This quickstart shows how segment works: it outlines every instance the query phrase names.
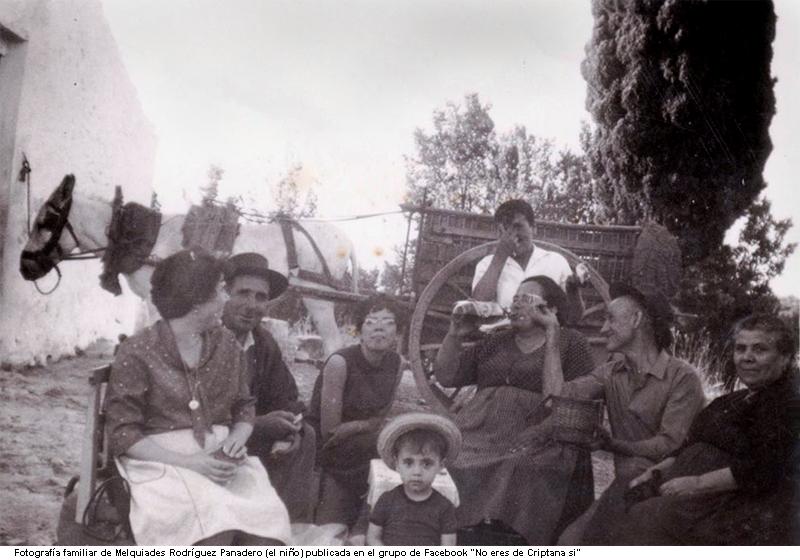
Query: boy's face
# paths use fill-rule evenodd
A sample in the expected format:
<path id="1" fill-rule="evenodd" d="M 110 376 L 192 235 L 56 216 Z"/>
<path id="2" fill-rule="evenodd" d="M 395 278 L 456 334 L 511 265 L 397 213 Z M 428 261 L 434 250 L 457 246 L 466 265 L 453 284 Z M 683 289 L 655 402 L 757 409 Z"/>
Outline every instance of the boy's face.
<path id="1" fill-rule="evenodd" d="M 405 443 L 399 447 L 396 460 L 396 469 L 400 476 L 406 491 L 415 494 L 422 494 L 427 492 L 431 487 L 435 477 L 442 470 L 442 459 L 437 452 L 426 447 L 421 450 L 409 444 Z"/>

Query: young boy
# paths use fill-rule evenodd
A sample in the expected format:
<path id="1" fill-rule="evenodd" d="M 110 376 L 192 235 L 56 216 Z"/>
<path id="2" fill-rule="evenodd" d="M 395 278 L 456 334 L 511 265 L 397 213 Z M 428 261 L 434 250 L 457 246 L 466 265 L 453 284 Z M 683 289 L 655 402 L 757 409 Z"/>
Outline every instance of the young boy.
<path id="1" fill-rule="evenodd" d="M 384 462 L 399 473 L 403 484 L 381 495 L 371 512 L 366 541 L 368 545 L 456 545 L 456 521 L 455 508 L 451 502 L 431 486 L 446 462 L 454 460 L 460 448 L 461 436 L 457 427 L 445 417 L 423 413 L 408 413 L 393 419 L 382 431 L 378 439 L 378 450 Z"/>

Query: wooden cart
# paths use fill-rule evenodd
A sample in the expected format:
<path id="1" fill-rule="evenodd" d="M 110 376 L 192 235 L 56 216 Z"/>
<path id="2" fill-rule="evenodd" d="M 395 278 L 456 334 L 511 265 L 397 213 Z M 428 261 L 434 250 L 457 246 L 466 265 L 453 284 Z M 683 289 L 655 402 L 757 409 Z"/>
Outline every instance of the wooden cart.
<path id="1" fill-rule="evenodd" d="M 423 397 L 443 413 L 450 413 L 459 392 L 447 390 L 436 383 L 433 360 L 449 325 L 450 315 L 454 302 L 469 298 L 473 273 L 478 260 L 493 252 L 499 235 L 492 216 L 426 207 L 404 206 L 404 210 L 420 216 L 413 271 L 413 290 L 417 295 L 409 329 L 408 352 L 416 383 Z M 586 263 L 589 271 L 589 285 L 581 289 L 586 308 L 583 319 L 575 326 L 588 337 L 597 361 L 604 360 L 606 356 L 603 341 L 598 335 L 602 322 L 601 311 L 608 299 L 608 283 L 630 280 L 634 251 L 641 228 L 636 226 L 606 226 L 565 224 L 541 221 L 534 226 L 534 239 L 537 246 L 562 254 L 573 268 L 580 262 Z"/>

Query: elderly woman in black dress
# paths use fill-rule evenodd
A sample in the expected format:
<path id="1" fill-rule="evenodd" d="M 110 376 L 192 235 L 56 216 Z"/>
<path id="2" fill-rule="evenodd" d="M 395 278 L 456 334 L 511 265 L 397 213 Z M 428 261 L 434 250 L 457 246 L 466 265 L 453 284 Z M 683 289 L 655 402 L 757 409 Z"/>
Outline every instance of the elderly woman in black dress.
<path id="1" fill-rule="evenodd" d="M 477 393 L 458 413 L 455 420 L 463 435 L 463 446 L 458 459 L 448 467 L 458 487 L 461 501 L 457 516 L 461 527 L 476 525 L 487 519 L 500 521 L 521 535 L 530 544 L 548 544 L 554 542 L 561 529 L 588 507 L 593 498 L 593 483 L 589 452 L 576 446 L 552 441 L 545 420 L 549 413 L 544 401 L 548 395 L 559 395 L 563 382 L 589 373 L 594 367 L 587 340 L 579 332 L 559 326 L 566 304 L 566 294 L 547 276 L 535 276 L 522 281 L 511 306 L 512 330 L 491 335 L 469 348 L 462 347 L 462 338 L 467 330 L 456 314 L 436 358 L 435 373 L 437 381 L 447 387 L 477 385 Z"/>
<path id="2" fill-rule="evenodd" d="M 152 300 L 162 317 L 157 323 L 122 342 L 113 364 L 106 401 L 107 428 L 110 448 L 122 475 L 128 482 L 131 495 L 130 523 L 137 545 L 259 545 L 285 543 L 290 537 L 288 514 L 257 457 L 247 457 L 245 445 L 251 433 L 255 410 L 248 386 L 242 352 L 232 333 L 220 325 L 225 296 L 221 282 L 222 264 L 206 253 L 184 250 L 158 263 L 152 277 Z"/>
<path id="3" fill-rule="evenodd" d="M 632 506 L 627 514 L 616 512 L 594 518 L 585 535 L 586 544 L 663 545 L 766 545 L 797 544 L 797 503 L 794 495 L 797 487 L 798 433 L 800 410 L 795 363 L 796 341 L 789 328 L 778 318 L 770 315 L 753 315 L 739 322 L 733 332 L 732 360 L 737 380 L 745 387 L 716 399 L 697 416 L 681 449 L 631 482 L 631 486 L 642 490 L 650 484 L 652 497 Z M 652 483 L 657 472 L 661 475 L 657 485 Z"/>

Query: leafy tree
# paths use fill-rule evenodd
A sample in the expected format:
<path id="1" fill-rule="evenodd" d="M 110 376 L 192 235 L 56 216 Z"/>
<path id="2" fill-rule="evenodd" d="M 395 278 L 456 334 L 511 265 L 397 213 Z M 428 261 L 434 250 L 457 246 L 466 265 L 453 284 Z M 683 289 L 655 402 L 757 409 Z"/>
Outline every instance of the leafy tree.
<path id="1" fill-rule="evenodd" d="M 317 180 L 310 180 L 304 170 L 302 163 L 292 166 L 286 173 L 271 189 L 272 196 L 278 213 L 297 218 L 311 217 L 315 215 L 317 210 L 317 197 L 312 186 Z"/>
<path id="2" fill-rule="evenodd" d="M 716 352 L 722 349 L 731 325 L 744 315 L 757 311 L 778 312 L 779 302 L 769 287 L 769 281 L 782 272 L 786 258 L 795 250 L 795 244 L 786 244 L 785 236 L 792 224 L 790 219 L 776 220 L 770 215 L 770 202 L 763 198 L 748 209 L 736 246 L 724 244 L 709 256 L 686 267 L 677 303 L 681 309 L 697 315 L 701 333 L 707 336 L 712 349 Z"/>
<path id="3" fill-rule="evenodd" d="M 207 172 L 207 183 L 199 189 L 203 196 L 202 201 L 204 205 L 216 204 L 219 194 L 219 185 L 224 175 L 224 169 L 216 165 L 211 164 Z"/>
<path id="4" fill-rule="evenodd" d="M 477 94 L 465 95 L 462 105 L 451 102 L 433 112 L 432 131 L 417 129 L 415 133 L 415 154 L 406 157 L 408 200 L 412 204 L 490 214 L 504 201 L 513 198 L 520 198 L 530 201 L 540 219 L 578 223 L 592 223 L 602 218 L 602 207 L 595 202 L 591 170 L 585 157 L 567 150 L 556 151 L 551 140 L 538 138 L 519 125 L 504 133 L 498 133 L 490 114 L 490 105 L 482 103 Z M 394 260 L 385 264 L 380 281 L 385 290 L 398 295 L 410 295 L 414 288 L 412 280 L 415 244 L 411 242 L 403 276 L 403 247 L 396 247 Z M 590 130 L 585 124 L 580 137 L 582 145 L 589 146 Z"/>
<path id="5" fill-rule="evenodd" d="M 728 228 L 745 212 L 765 186 L 761 173 L 772 146 L 767 132 L 776 107 L 770 70 L 775 24 L 774 4 L 769 0 L 754 2 L 719 2 L 703 0 L 631 1 L 593 0 L 595 26 L 582 69 L 589 85 L 587 105 L 598 126 L 589 153 L 592 173 L 598 182 L 596 192 L 605 206 L 615 210 L 619 223 L 633 223 L 643 219 L 656 219 L 679 237 L 685 256 L 691 264 L 718 249 Z"/>
<path id="6" fill-rule="evenodd" d="M 572 153 L 568 149 L 559 153 L 553 164 L 552 180 L 546 183 L 535 208 L 537 217 L 544 220 L 561 221 L 568 223 L 608 223 L 610 213 L 597 199 L 594 191 L 596 182 L 594 181 L 588 160 L 585 155 Z M 579 140 L 584 151 L 588 149 L 591 139 L 590 128 L 584 122 Z"/>
<path id="7" fill-rule="evenodd" d="M 413 273 L 416 245 L 412 240 L 409 245 L 407 254 L 404 250 L 404 246 L 396 246 L 393 248 L 394 256 L 393 261 L 385 260 L 383 269 L 381 273 L 380 280 L 381 289 L 387 293 L 398 296 L 410 296 L 414 288 L 412 273 Z M 405 269 L 403 266 L 404 255 L 405 257 Z"/>
<path id="8" fill-rule="evenodd" d="M 420 128 L 415 131 L 416 156 L 406 157 L 407 177 L 410 202 L 418 204 L 427 204 L 444 208 L 456 208 L 468 211 L 484 211 L 483 200 L 495 182 L 494 162 L 497 156 L 497 144 L 493 121 L 488 113 L 489 106 L 481 104 L 476 93 L 465 96 L 463 108 L 452 102 L 447 104 L 444 109 L 435 110 L 433 116 L 433 133 L 427 133 Z"/>
<path id="9" fill-rule="evenodd" d="M 777 311 L 778 305 L 768 282 L 782 271 L 786 259 L 796 247 L 784 239 L 792 221 L 772 218 L 769 202 L 758 197 L 764 188 L 763 169 L 772 148 L 768 130 L 776 108 L 770 67 L 775 26 L 773 1 L 745 2 L 715 2 L 706 0 L 621 2 L 614 0 L 593 0 L 595 27 L 582 69 L 588 84 L 587 106 L 596 123 L 586 151 L 601 219 L 629 225 L 650 218 L 665 225 L 679 238 L 684 256 L 684 274 L 676 303 L 681 309 L 697 315 L 696 328 L 714 356 L 722 356 L 728 331 L 735 320 L 752 311 Z M 723 243 L 724 232 L 740 217 L 746 218 L 737 243 L 731 246 Z"/>
<path id="10" fill-rule="evenodd" d="M 482 104 L 477 94 L 465 95 L 463 106 L 452 102 L 433 112 L 433 132 L 417 129 L 415 133 L 416 154 L 406 157 L 408 200 L 413 204 L 491 214 L 501 202 L 511 198 L 525 198 L 536 208 L 540 207 L 543 219 L 591 221 L 597 212 L 589 194 L 592 187 L 584 157 L 566 150 L 556 153 L 552 141 L 529 134 L 523 126 L 517 126 L 507 133 L 498 133 L 489 112 L 490 105 Z"/>

